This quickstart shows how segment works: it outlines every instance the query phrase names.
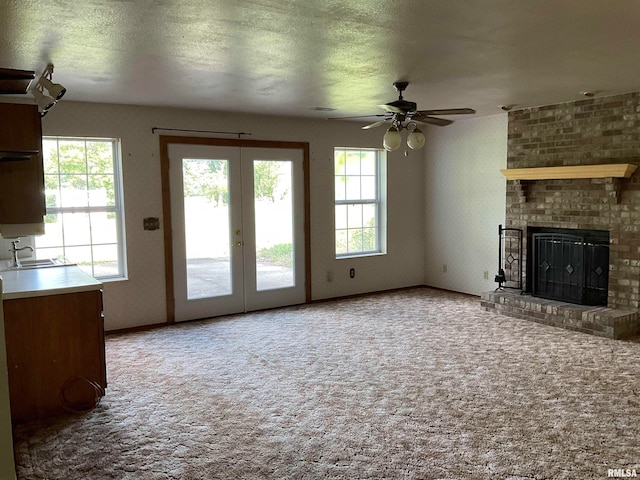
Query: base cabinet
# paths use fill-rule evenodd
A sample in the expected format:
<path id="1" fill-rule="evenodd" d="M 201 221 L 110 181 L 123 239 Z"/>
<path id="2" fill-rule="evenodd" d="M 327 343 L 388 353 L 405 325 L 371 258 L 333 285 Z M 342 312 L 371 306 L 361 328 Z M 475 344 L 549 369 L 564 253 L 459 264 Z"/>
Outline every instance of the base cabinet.
<path id="1" fill-rule="evenodd" d="M 103 310 L 101 290 L 6 300 L 4 304 L 9 387 L 12 421 L 17 424 L 37 419 L 90 409 L 104 393 L 107 384 L 106 377 Z"/>

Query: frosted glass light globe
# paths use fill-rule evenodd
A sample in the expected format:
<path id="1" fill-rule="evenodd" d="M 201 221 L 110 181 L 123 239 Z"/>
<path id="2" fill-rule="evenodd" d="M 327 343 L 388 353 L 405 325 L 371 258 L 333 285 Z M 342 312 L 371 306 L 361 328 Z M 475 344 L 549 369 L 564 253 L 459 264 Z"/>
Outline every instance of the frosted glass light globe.
<path id="1" fill-rule="evenodd" d="M 395 151 L 400 147 L 401 143 L 401 135 L 399 131 L 394 127 L 388 129 L 383 138 L 383 145 L 386 151 Z"/>
<path id="2" fill-rule="evenodd" d="M 417 127 L 408 135 L 407 140 L 407 144 L 410 148 L 414 150 L 422 148 L 425 144 L 425 138 L 422 132 Z"/>

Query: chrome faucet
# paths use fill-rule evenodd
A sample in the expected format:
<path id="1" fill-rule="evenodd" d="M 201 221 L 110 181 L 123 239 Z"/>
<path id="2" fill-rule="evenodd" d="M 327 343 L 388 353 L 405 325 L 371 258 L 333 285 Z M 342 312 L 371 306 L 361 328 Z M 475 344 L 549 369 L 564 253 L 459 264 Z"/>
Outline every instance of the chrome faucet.
<path id="1" fill-rule="evenodd" d="M 32 247 L 28 245 L 20 248 L 17 247 L 17 245 L 20 241 L 20 239 L 15 239 L 17 240 L 12 241 L 12 251 L 11 249 L 12 255 L 12 263 L 11 267 L 16 268 L 22 267 L 18 257 L 18 252 L 23 250 L 28 249 L 32 252 L 34 251 Z"/>

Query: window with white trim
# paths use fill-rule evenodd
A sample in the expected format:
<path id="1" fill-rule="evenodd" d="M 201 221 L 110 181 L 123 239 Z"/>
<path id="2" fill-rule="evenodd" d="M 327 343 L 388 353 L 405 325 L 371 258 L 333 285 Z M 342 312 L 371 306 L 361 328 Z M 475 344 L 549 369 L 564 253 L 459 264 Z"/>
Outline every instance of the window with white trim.
<path id="1" fill-rule="evenodd" d="M 379 254 L 385 253 L 386 245 L 385 199 L 386 195 L 386 154 L 384 150 L 347 148 L 334 149 L 335 179 L 335 246 L 337 258 Z"/>
<path id="2" fill-rule="evenodd" d="M 64 258 L 69 262 L 77 264 L 82 270 L 99 279 L 116 279 L 126 277 L 126 266 L 124 242 L 124 218 L 122 188 L 120 139 L 106 138 L 43 137 L 43 154 L 46 200 L 45 235 L 35 237 L 35 247 L 38 258 Z"/>

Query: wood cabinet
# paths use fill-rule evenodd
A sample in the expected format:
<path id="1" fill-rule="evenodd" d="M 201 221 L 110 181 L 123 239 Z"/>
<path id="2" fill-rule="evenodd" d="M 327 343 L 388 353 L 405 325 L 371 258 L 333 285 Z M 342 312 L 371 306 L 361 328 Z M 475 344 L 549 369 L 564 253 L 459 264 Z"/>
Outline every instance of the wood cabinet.
<path id="1" fill-rule="evenodd" d="M 10 398 L 12 421 L 18 423 L 54 416 L 70 412 L 90 409 L 103 394 L 107 385 L 106 378 L 104 332 L 104 321 L 102 313 L 102 290 L 93 290 L 84 292 L 4 300 L 5 326 Z"/>
<path id="2" fill-rule="evenodd" d="M 40 153 L 41 149 L 41 118 L 37 105 L 24 104 L 0 103 L 0 159 L 22 158 Z"/>
<path id="3" fill-rule="evenodd" d="M 36 105 L 0 103 L 0 224 L 14 224 L 41 223 L 46 212 L 42 152 L 42 141 L 41 118 Z"/>

